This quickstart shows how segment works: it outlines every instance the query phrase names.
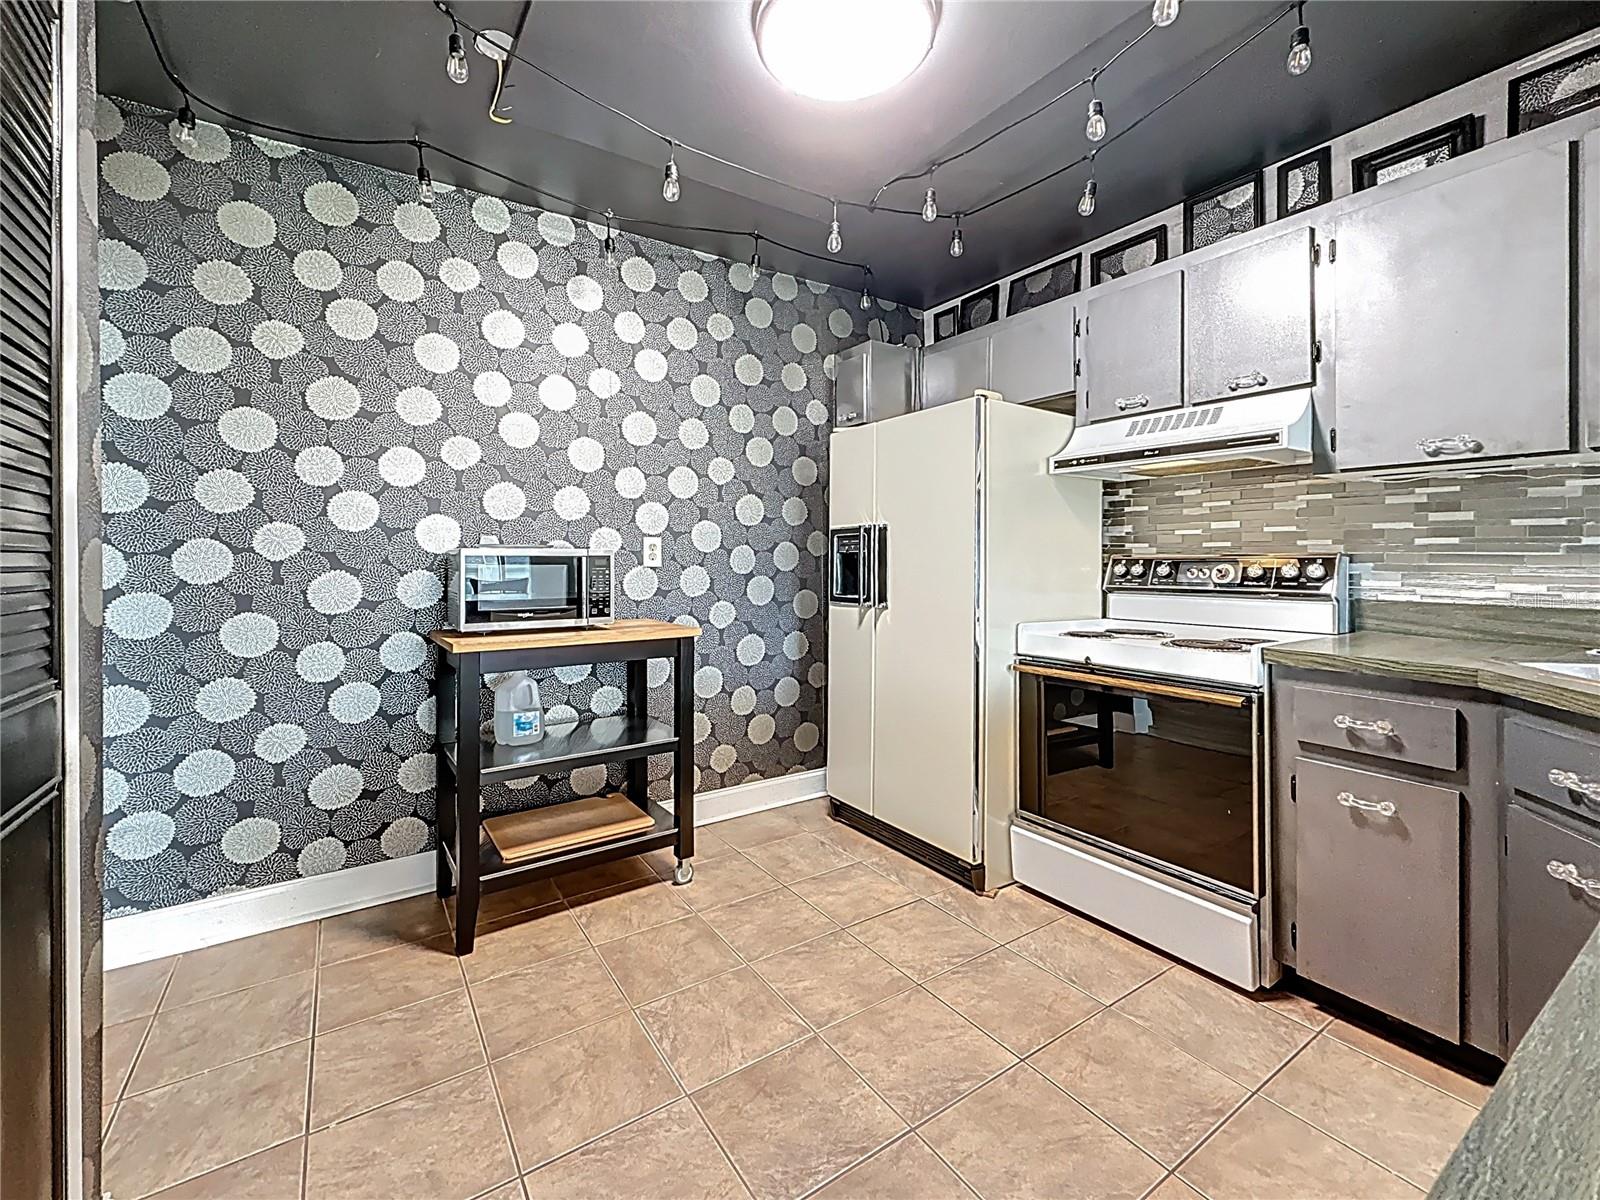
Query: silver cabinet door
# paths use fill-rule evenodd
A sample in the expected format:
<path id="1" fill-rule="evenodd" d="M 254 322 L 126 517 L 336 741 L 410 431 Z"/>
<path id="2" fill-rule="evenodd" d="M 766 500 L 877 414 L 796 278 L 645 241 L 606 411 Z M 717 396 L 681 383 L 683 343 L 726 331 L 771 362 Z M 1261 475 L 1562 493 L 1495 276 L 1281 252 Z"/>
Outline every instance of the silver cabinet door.
<path id="1" fill-rule="evenodd" d="M 995 326 L 991 341 L 990 387 L 1009 401 L 1027 403 L 1068 394 L 1076 390 L 1074 324 L 1076 315 L 1073 299 L 1064 298 L 1007 318 Z"/>
<path id="2" fill-rule="evenodd" d="M 1312 267 L 1313 230 L 1306 227 L 1187 267 L 1184 332 L 1187 401 L 1191 404 L 1311 385 L 1314 381 Z"/>
<path id="3" fill-rule="evenodd" d="M 1600 898 L 1583 886 L 1600 878 L 1600 830 L 1589 829 L 1590 837 L 1565 829 L 1512 803 L 1506 809 L 1506 855 L 1503 879 L 1504 934 L 1507 958 L 1504 1004 L 1509 1050 L 1517 1045 L 1600 921 Z"/>
<path id="4" fill-rule="evenodd" d="M 1183 401 L 1183 271 L 1175 270 L 1102 295 L 1088 295 L 1084 304 L 1081 356 L 1084 374 L 1080 384 L 1079 412 L 1091 422 L 1179 407 Z"/>
<path id="5" fill-rule="evenodd" d="M 925 351 L 923 359 L 923 384 L 922 407 L 930 408 L 973 396 L 977 390 L 990 388 L 990 367 L 991 335 L 986 332 L 978 335 L 966 335 L 935 346 Z"/>
<path id="6" fill-rule="evenodd" d="M 853 352 L 842 353 L 838 356 L 835 383 L 834 425 L 837 429 L 863 423 L 867 415 L 869 359 L 866 353 L 858 348 Z"/>
<path id="7" fill-rule="evenodd" d="M 1338 468 L 1346 469 L 1510 456 L 1568 450 L 1571 442 L 1571 266 L 1568 157 L 1565 146 L 1546 147 L 1368 205 L 1339 217 L 1335 266 Z"/>

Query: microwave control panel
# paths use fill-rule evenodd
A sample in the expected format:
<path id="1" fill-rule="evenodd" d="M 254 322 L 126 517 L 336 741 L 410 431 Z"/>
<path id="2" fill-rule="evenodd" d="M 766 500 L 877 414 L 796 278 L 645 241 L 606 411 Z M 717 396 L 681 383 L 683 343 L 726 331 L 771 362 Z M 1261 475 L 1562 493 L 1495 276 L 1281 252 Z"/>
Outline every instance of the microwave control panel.
<path id="1" fill-rule="evenodd" d="M 1104 581 L 1106 591 L 1190 591 L 1318 595 L 1337 594 L 1345 567 L 1342 555 L 1305 556 L 1262 555 L 1233 557 L 1201 557 L 1113 556 L 1107 563 Z"/>
<path id="2" fill-rule="evenodd" d="M 588 558 L 587 569 L 588 580 L 587 615 L 591 619 L 612 617 L 612 558 L 608 555 L 592 555 Z"/>

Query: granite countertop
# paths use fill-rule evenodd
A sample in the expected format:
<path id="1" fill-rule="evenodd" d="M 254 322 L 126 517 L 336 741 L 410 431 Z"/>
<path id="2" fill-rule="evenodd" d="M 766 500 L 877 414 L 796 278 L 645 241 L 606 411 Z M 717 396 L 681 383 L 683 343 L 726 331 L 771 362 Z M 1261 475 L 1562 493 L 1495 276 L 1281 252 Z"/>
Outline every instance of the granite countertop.
<path id="1" fill-rule="evenodd" d="M 1430 1191 L 1430 1200 L 1600 1200 L 1600 1027 L 1600 931 L 1596 930 L 1510 1059 L 1502 1077 Z"/>
<path id="2" fill-rule="evenodd" d="M 1523 665 L 1532 662 L 1571 662 L 1600 667 L 1600 658 L 1586 655 L 1584 645 L 1536 641 L 1525 642 L 1436 637 L 1368 630 L 1337 636 L 1296 641 L 1264 649 L 1264 661 L 1279 666 L 1394 676 L 1434 683 L 1471 687 L 1600 719 L 1600 682 Z"/>

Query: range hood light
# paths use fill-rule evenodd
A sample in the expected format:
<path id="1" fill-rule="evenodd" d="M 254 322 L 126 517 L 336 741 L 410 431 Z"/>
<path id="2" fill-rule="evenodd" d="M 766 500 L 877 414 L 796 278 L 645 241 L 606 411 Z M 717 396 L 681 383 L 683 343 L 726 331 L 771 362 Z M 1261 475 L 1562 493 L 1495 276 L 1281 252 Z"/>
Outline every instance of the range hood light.
<path id="1" fill-rule="evenodd" d="M 931 47 L 938 20 L 932 0 L 763 0 L 756 15 L 756 39 L 761 58 L 771 74 L 786 88 L 802 96 L 833 102 L 856 100 L 885 91 L 910 75 L 923 61 Z"/>

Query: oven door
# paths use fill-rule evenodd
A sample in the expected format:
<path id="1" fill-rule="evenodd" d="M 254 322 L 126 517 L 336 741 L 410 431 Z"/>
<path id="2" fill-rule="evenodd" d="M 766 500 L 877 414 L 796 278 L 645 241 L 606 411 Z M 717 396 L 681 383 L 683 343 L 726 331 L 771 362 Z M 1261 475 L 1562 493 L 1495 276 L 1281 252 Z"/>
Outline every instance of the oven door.
<path id="1" fill-rule="evenodd" d="M 584 554 L 565 551 L 517 550 L 464 556 L 463 631 L 581 624 L 585 617 Z"/>
<path id="2" fill-rule="evenodd" d="M 1262 896 L 1262 732 L 1259 694 L 1170 681 L 1142 680 L 1081 669 L 1019 662 L 1020 778 L 1019 809 L 1023 819 L 1227 896 L 1250 901 Z"/>

